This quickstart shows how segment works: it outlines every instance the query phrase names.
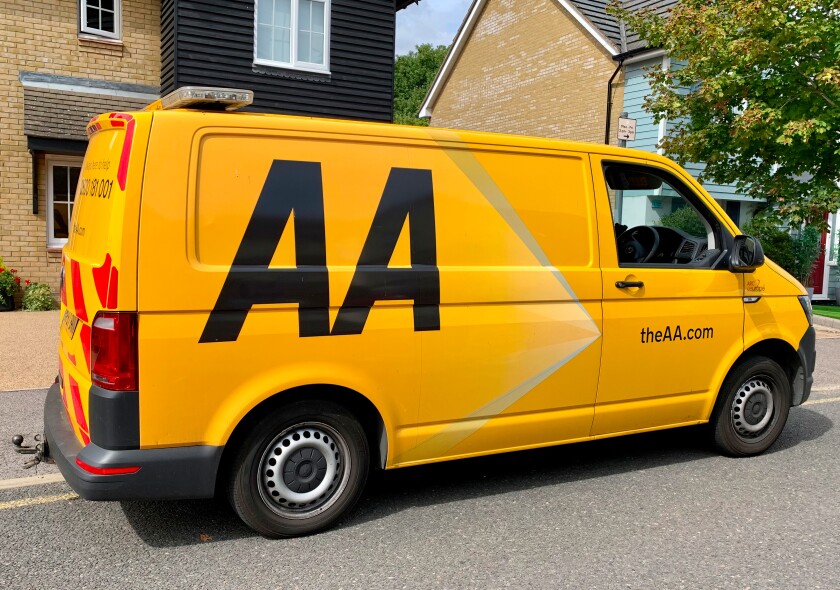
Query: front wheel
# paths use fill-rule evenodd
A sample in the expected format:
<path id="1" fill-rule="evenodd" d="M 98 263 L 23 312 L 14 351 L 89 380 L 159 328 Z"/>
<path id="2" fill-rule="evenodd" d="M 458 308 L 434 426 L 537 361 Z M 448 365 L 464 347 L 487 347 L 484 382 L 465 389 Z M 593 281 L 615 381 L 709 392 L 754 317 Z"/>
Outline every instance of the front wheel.
<path id="1" fill-rule="evenodd" d="M 303 535 L 323 530 L 334 524 L 354 506 L 363 491 L 369 468 L 369 450 L 366 436 L 358 422 L 337 405 L 327 402 L 312 401 L 294 403 L 263 418 L 244 440 L 234 461 L 229 488 L 229 498 L 234 509 L 245 523 L 264 536 L 276 538 Z"/>
<path id="2" fill-rule="evenodd" d="M 766 357 L 753 357 L 736 367 L 724 381 L 711 421 L 716 446 L 724 453 L 736 457 L 755 455 L 763 452 L 775 442 L 784 428 L 791 404 L 791 386 L 788 376 L 778 363 Z"/>

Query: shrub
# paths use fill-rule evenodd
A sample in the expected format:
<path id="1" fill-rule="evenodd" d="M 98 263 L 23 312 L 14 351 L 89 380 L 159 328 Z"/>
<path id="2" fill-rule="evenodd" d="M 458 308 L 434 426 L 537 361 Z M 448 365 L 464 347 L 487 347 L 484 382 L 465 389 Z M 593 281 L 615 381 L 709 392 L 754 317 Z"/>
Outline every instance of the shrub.
<path id="1" fill-rule="evenodd" d="M 44 283 L 30 283 L 24 292 L 22 300 L 22 308 L 26 311 L 46 311 L 55 309 L 56 305 L 49 286 Z"/>
<path id="2" fill-rule="evenodd" d="M 772 219 L 764 215 L 757 215 L 742 226 L 744 233 L 757 238 L 761 243 L 764 254 L 793 275 L 794 260 L 793 239 L 788 231 L 779 227 Z"/>
<path id="3" fill-rule="evenodd" d="M 804 227 L 794 236 L 793 241 L 794 264 L 792 274 L 806 287 L 811 285 L 810 279 L 821 251 L 821 234 L 819 230 L 814 227 L 809 225 Z"/>
<path id="4" fill-rule="evenodd" d="M 681 230 L 693 236 L 701 237 L 707 234 L 706 229 L 697 212 L 689 206 L 684 206 L 661 218 L 660 223 L 661 225 Z"/>
<path id="5" fill-rule="evenodd" d="M 17 275 L 17 270 L 6 268 L 0 264 L 0 306 L 7 307 L 14 301 L 14 297 L 18 290 L 21 280 Z"/>
<path id="6" fill-rule="evenodd" d="M 743 232 L 758 238 L 766 255 L 800 281 L 803 285 L 807 286 L 821 250 L 821 235 L 819 230 L 812 226 L 805 226 L 797 232 L 791 233 L 788 229 L 779 227 L 773 219 L 766 215 L 758 215 L 744 225 Z"/>

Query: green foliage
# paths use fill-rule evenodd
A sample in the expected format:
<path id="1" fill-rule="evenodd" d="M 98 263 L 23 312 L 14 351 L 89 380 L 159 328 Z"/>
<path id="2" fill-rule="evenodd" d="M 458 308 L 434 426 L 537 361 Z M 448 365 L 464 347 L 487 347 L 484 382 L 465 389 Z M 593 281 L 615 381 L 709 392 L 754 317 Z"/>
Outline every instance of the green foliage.
<path id="1" fill-rule="evenodd" d="M 816 263 L 821 251 L 821 233 L 815 226 L 804 226 L 794 237 L 793 244 L 794 264 L 791 272 L 804 286 L 811 286 L 810 279 Z"/>
<path id="2" fill-rule="evenodd" d="M 792 232 L 778 226 L 772 216 L 765 214 L 755 217 L 744 225 L 743 232 L 758 238 L 766 256 L 781 266 L 804 285 L 809 286 L 810 277 L 821 251 L 821 233 L 819 229 L 812 225 L 802 227 L 799 231 Z"/>
<path id="3" fill-rule="evenodd" d="M 706 162 L 702 178 L 723 184 L 735 183 L 740 191 L 771 203 L 779 219 L 786 219 L 796 225 L 823 218 L 823 212 L 840 209 L 840 71 L 840 7 L 836 0 L 682 0 L 666 19 L 649 11 L 631 13 L 614 5 L 609 10 L 627 22 L 651 46 L 666 49 L 673 61 L 686 66 L 668 71 L 653 67 L 647 74 L 652 91 L 644 106 L 659 120 L 665 119 L 674 123 L 673 131 L 661 142 L 665 152 L 682 162 Z"/>
<path id="4" fill-rule="evenodd" d="M 423 126 L 428 126 L 428 119 L 422 119 L 417 116 L 425 96 L 446 56 L 448 48 L 442 45 L 434 47 L 430 44 L 422 44 L 406 55 L 398 56 L 395 64 L 394 87 L 394 123 Z"/>
<path id="5" fill-rule="evenodd" d="M 0 306 L 7 307 L 14 299 L 14 297 L 18 290 L 21 280 L 17 275 L 17 270 L 3 267 L 0 261 Z"/>
<path id="6" fill-rule="evenodd" d="M 794 266 L 793 239 L 789 232 L 779 227 L 774 219 L 766 215 L 757 215 L 743 225 L 743 232 L 759 239 L 765 255 L 792 274 L 792 270 Z"/>
<path id="7" fill-rule="evenodd" d="M 50 287 L 45 284 L 36 282 L 29 285 L 24 292 L 22 299 L 22 308 L 26 311 L 46 311 L 56 309 L 56 302 L 52 296 Z"/>
<path id="8" fill-rule="evenodd" d="M 678 229 L 694 236 L 706 236 L 707 231 L 697 212 L 689 206 L 684 206 L 661 218 L 660 224 L 664 226 Z"/>

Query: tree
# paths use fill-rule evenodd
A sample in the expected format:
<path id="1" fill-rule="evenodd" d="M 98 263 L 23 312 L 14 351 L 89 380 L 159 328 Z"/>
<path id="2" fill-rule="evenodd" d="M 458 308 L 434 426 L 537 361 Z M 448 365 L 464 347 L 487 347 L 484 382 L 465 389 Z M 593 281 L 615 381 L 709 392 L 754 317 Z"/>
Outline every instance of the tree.
<path id="1" fill-rule="evenodd" d="M 421 44 L 406 55 L 398 56 L 395 65 L 394 88 L 394 122 L 399 124 L 418 125 L 424 126 L 428 125 L 428 119 L 422 119 L 417 116 L 425 96 L 446 56 L 448 48 L 442 45 L 434 47 L 430 44 Z"/>
<path id="2" fill-rule="evenodd" d="M 706 162 L 701 178 L 724 184 L 734 183 L 742 193 L 770 202 L 776 215 L 794 224 L 811 222 L 821 224 L 824 212 L 840 208 L 840 35 L 840 0 L 684 0 L 674 7 L 669 16 L 661 17 L 649 11 L 633 13 L 613 7 L 612 12 L 621 18 L 652 47 L 661 47 L 669 53 L 672 62 L 684 67 L 650 69 L 646 74 L 652 91 L 644 106 L 659 120 L 671 121 L 670 132 L 661 145 L 666 153 L 681 162 Z"/>

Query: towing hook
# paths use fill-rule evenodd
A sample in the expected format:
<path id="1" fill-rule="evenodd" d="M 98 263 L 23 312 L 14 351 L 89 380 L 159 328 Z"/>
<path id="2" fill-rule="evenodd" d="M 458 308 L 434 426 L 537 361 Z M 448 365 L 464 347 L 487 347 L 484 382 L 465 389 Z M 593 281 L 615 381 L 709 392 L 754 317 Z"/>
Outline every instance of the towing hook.
<path id="1" fill-rule="evenodd" d="M 12 437 L 12 443 L 15 448 L 15 451 L 21 454 L 33 454 L 37 453 L 37 448 L 23 444 L 24 440 L 24 435 L 17 434 Z"/>
<path id="2" fill-rule="evenodd" d="M 16 452 L 20 454 L 29 455 L 35 455 L 23 464 L 24 469 L 28 469 L 42 462 L 50 463 L 51 461 L 46 450 L 46 446 L 42 439 L 41 435 L 37 434 L 33 437 L 36 444 L 34 446 L 24 445 L 24 436 L 17 434 L 12 437 L 12 443 Z"/>

